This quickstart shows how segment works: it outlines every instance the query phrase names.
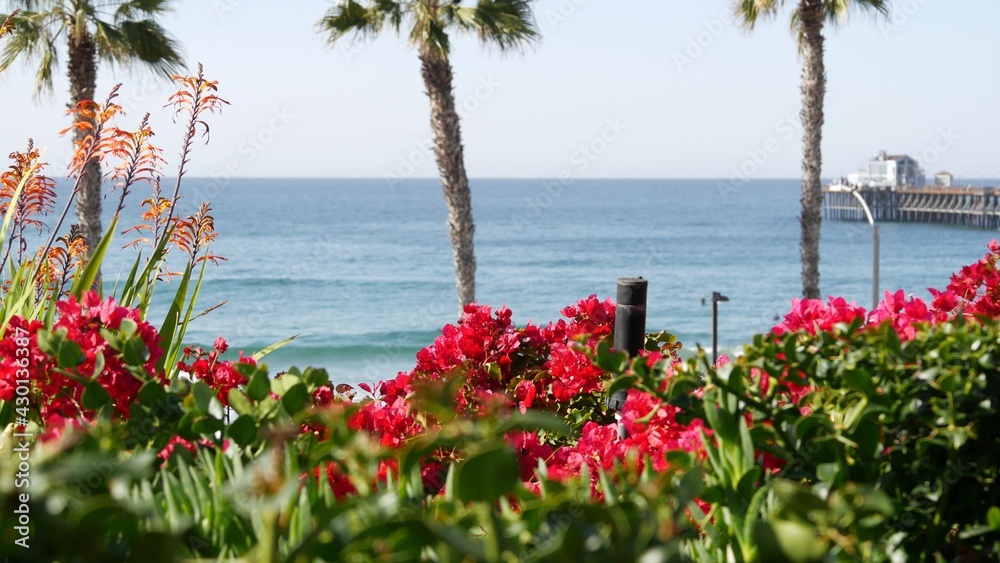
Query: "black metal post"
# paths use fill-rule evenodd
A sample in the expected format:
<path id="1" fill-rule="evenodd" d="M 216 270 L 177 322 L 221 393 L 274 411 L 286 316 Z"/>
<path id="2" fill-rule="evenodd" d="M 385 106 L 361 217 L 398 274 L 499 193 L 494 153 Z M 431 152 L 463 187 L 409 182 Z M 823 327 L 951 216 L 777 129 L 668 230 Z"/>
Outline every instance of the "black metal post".
<path id="1" fill-rule="evenodd" d="M 729 298 L 718 292 L 713 292 L 712 297 L 712 349 L 713 365 L 717 362 L 718 356 L 717 334 L 718 330 L 718 303 L 729 301 Z"/>
<path id="2" fill-rule="evenodd" d="M 617 299 L 614 342 L 614 349 L 618 351 L 627 351 L 630 357 L 635 357 L 645 344 L 647 295 L 648 281 L 639 276 L 638 278 L 619 278 L 617 282 Z M 606 400 L 608 407 L 616 411 L 619 439 L 627 438 L 627 432 L 621 420 L 621 412 L 627 397 L 627 390 L 620 390 Z"/>

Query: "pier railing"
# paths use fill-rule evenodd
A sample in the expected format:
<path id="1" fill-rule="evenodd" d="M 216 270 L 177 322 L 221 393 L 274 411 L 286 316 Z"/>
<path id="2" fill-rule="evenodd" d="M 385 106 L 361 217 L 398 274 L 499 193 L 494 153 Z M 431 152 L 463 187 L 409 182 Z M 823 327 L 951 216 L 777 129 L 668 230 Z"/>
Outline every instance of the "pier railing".
<path id="1" fill-rule="evenodd" d="M 925 187 L 927 188 L 889 190 L 863 189 L 859 190 L 877 222 L 907 222 L 936 223 L 969 226 L 974 228 L 993 229 L 1000 227 L 1000 191 L 992 187 L 966 188 L 953 188 Z M 862 207 L 851 192 L 827 187 L 824 191 L 824 215 L 827 219 L 866 221 Z"/>

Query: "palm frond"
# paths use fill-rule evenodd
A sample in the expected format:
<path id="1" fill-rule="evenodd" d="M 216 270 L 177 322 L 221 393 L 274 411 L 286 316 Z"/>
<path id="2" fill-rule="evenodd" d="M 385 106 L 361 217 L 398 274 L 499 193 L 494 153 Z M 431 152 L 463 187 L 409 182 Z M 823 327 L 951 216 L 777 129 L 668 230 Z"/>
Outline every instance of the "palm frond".
<path id="1" fill-rule="evenodd" d="M 427 53 L 446 58 L 450 50 L 450 41 L 445 27 L 448 22 L 443 18 L 439 18 L 437 13 L 432 10 L 425 1 L 417 0 L 410 3 L 410 13 L 413 20 L 413 27 L 409 36 L 409 41 L 420 49 L 421 53 Z M 444 9 L 439 7 L 438 11 Z"/>
<path id="2" fill-rule="evenodd" d="M 443 19 L 448 23 L 453 23 L 461 29 L 476 33 L 483 44 L 497 47 L 502 51 L 519 50 L 538 40 L 539 36 L 535 23 L 531 7 L 531 0 L 480 0 L 475 7 L 462 7 L 457 2 L 441 8 L 444 12 Z"/>
<path id="3" fill-rule="evenodd" d="M 54 70 L 58 63 L 58 50 L 56 46 L 56 40 L 65 27 L 57 27 L 53 34 L 51 22 L 58 23 L 59 14 L 22 11 L 12 18 L 14 29 L 0 52 L 0 72 L 6 71 L 14 62 L 21 60 L 27 64 L 36 59 L 40 62 L 35 74 L 34 95 L 39 96 L 52 91 Z"/>
<path id="4" fill-rule="evenodd" d="M 33 88 L 34 94 L 36 98 L 45 93 L 53 93 L 53 76 L 55 68 L 58 66 L 58 52 L 53 39 L 50 37 L 42 51 L 38 68 L 36 72 Z"/>
<path id="5" fill-rule="evenodd" d="M 734 0 L 734 12 L 737 20 L 747 29 L 753 30 L 759 20 L 769 17 L 773 17 L 777 12 L 780 7 L 784 4 L 785 0 Z"/>
<path id="6" fill-rule="evenodd" d="M 118 5 L 114 12 L 114 18 L 116 22 L 129 21 L 134 21 L 151 18 L 168 13 L 174 9 L 173 0 L 132 0 L 124 2 L 112 2 Z"/>
<path id="7" fill-rule="evenodd" d="M 40 11 L 40 4 L 42 3 L 37 0 L 8 0 L 8 4 L 10 4 L 12 8 L 21 10 L 26 11 L 30 11 L 35 12 Z"/>
<path id="8" fill-rule="evenodd" d="M 827 22 L 836 25 L 844 24 L 848 21 L 852 9 L 857 9 L 858 11 L 876 15 L 888 16 L 889 11 L 888 0 L 826 0 L 824 3 L 824 9 Z"/>
<path id="9" fill-rule="evenodd" d="M 118 23 L 119 36 L 124 40 L 124 51 L 116 57 L 120 63 L 123 59 L 127 64 L 132 61 L 140 61 L 150 69 L 167 78 L 179 72 L 183 66 L 183 61 L 179 53 L 180 48 L 176 41 L 155 21 L 147 19 L 136 21 L 122 21 Z"/>
<path id="10" fill-rule="evenodd" d="M 344 0 L 337 3 L 326 12 L 321 20 L 317 24 L 321 31 L 326 34 L 328 43 L 332 45 L 346 36 L 353 35 L 359 39 L 370 39 L 378 35 L 387 24 L 394 30 L 398 32 L 404 18 L 406 10 L 402 3 L 392 0 L 376 0 L 370 6 L 365 6 L 353 0 Z"/>
<path id="11" fill-rule="evenodd" d="M 0 73 L 5 70 L 16 60 L 41 61 L 35 77 L 35 94 L 51 91 L 53 75 L 58 64 L 59 39 L 71 27 L 82 38 L 84 34 L 91 33 L 101 59 L 128 67 L 137 61 L 167 79 L 182 68 L 182 60 L 178 43 L 162 28 L 155 18 L 173 8 L 173 0 L 48 0 L 11 0 L 10 5 L 24 8 L 13 20 L 15 29 L 0 53 Z"/>

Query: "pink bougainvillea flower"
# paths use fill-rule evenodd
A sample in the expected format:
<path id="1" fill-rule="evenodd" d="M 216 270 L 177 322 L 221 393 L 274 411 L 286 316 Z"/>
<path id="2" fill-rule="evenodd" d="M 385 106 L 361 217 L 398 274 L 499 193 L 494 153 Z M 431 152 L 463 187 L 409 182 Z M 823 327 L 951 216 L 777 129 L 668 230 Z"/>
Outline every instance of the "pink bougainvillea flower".
<path id="1" fill-rule="evenodd" d="M 90 420 L 95 413 L 82 407 L 82 397 L 86 382 L 95 381 L 109 394 L 116 418 L 126 419 L 142 385 L 149 380 L 165 383 L 165 375 L 155 368 L 162 354 L 157 330 L 142 319 L 139 310 L 120 306 L 110 297 L 102 299 L 96 291 L 88 291 L 79 298 L 71 297 L 56 303 L 58 314 L 50 332 L 79 346 L 80 353 L 74 365 L 59 365 L 59 359 L 43 352 L 38 345 L 38 334 L 45 326 L 39 321 L 28 322 L 18 315 L 12 318 L 0 343 L 0 399 L 7 401 L 12 399 L 19 381 L 29 380 L 32 389 L 41 400 L 37 407 L 40 420 L 45 427 L 50 421 L 62 429 L 65 419 Z M 105 339 L 106 333 L 114 334 L 118 338 L 137 338 L 142 344 L 139 365 L 128 365 L 124 356 Z M 131 335 L 119 332 L 127 318 L 135 330 Z"/>
<path id="2" fill-rule="evenodd" d="M 847 303 L 842 297 L 830 297 L 827 304 L 817 299 L 792 299 L 792 309 L 785 317 L 783 322 L 773 328 L 772 332 L 779 335 L 800 330 L 804 330 L 814 335 L 819 331 L 831 331 L 837 323 L 851 323 L 857 319 L 864 319 L 866 310 L 851 303 Z"/>
<path id="3" fill-rule="evenodd" d="M 229 391 L 247 383 L 247 378 L 236 369 L 239 364 L 252 365 L 258 365 L 252 357 L 246 357 L 240 350 L 238 359 L 234 362 L 219 359 L 220 354 L 228 350 L 228 343 L 220 336 L 215 341 L 213 350 L 207 351 L 199 347 L 188 347 L 184 349 L 184 359 L 177 364 L 179 369 L 188 373 L 193 377 L 204 382 L 217 392 L 217 397 L 223 405 L 229 406 Z"/>

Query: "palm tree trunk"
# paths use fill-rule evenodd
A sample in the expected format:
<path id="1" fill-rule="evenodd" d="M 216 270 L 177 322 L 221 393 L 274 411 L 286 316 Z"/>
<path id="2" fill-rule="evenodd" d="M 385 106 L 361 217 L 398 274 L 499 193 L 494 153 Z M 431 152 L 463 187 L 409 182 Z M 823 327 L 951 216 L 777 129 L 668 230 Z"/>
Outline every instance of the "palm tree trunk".
<path id="1" fill-rule="evenodd" d="M 474 226 L 471 197 L 464 161 L 464 151 L 462 143 L 459 117 L 456 111 L 452 84 L 453 80 L 452 68 L 447 57 L 424 49 L 420 56 L 422 67 L 422 75 L 430 102 L 432 128 L 435 138 L 435 153 L 448 212 L 449 233 L 453 247 L 460 311 L 466 305 L 475 301 L 475 280 L 476 264 L 474 252 Z"/>
<path id="2" fill-rule="evenodd" d="M 70 94 L 73 107 L 82 100 L 94 100 L 97 70 L 96 47 L 92 38 L 85 30 L 78 35 L 74 26 L 69 33 L 68 66 L 68 76 L 70 84 Z M 76 202 L 78 223 L 87 245 L 88 254 L 96 248 L 103 234 L 101 223 L 101 164 L 95 160 L 88 163 L 84 169 Z M 74 133 L 74 141 L 80 141 L 92 132 L 91 131 L 76 129 Z M 76 116 L 78 122 L 83 118 Z"/>
<path id="3" fill-rule="evenodd" d="M 803 296 L 807 298 L 819 298 L 819 250 L 821 223 L 821 211 L 823 197 L 821 183 L 822 157 L 821 149 L 824 118 L 825 79 L 823 26 L 825 14 L 822 0 L 800 0 L 798 11 L 801 19 L 801 44 L 803 63 L 801 90 L 802 100 L 801 118 L 803 126 L 803 183 L 802 188 L 801 243 Z"/>

